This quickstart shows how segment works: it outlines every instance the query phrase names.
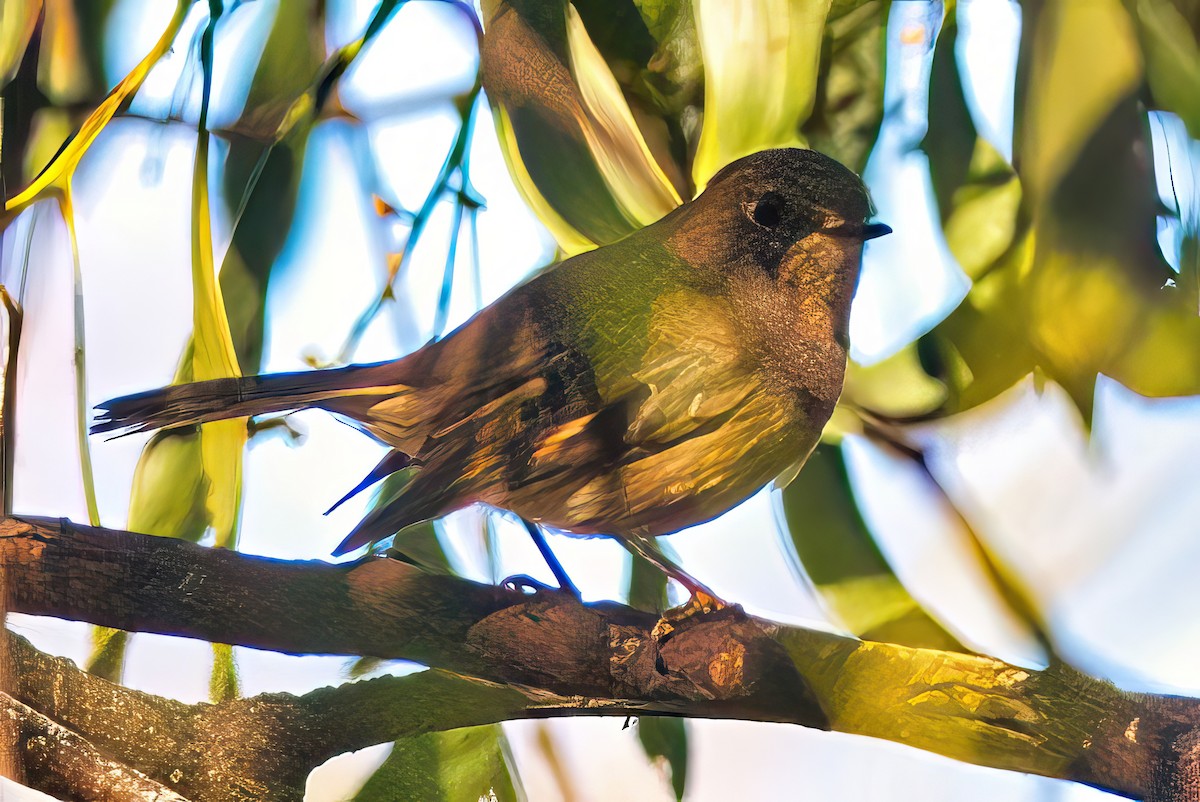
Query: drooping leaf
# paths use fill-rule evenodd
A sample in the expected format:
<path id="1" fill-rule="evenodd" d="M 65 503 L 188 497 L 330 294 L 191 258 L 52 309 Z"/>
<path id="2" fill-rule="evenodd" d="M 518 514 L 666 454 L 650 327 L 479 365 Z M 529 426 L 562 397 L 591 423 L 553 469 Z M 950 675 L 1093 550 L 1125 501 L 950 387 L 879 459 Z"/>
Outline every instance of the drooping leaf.
<path id="1" fill-rule="evenodd" d="M 224 197 L 235 213 L 233 237 L 221 265 L 220 280 L 232 337 L 240 366 L 247 371 L 258 370 L 261 360 L 266 294 L 270 273 L 288 235 L 296 206 L 304 156 L 314 117 L 310 116 L 277 139 L 278 129 L 297 98 L 308 91 L 325 54 L 323 38 L 312 22 L 319 17 L 309 2 L 280 3 L 250 87 L 243 112 L 231 139 L 223 177 Z"/>
<path id="2" fill-rule="evenodd" d="M 193 0 L 177 0 L 175 12 L 160 38 L 148 54 L 113 88 L 99 105 L 88 117 L 75 135 L 26 189 L 6 201 L 5 208 L 11 212 L 23 208 L 51 187 L 62 187 L 69 179 L 81 158 L 111 119 L 127 102 L 142 84 L 152 68 L 170 48 L 186 16 Z"/>
<path id="3" fill-rule="evenodd" d="M 840 447 L 820 444 L 809 458 L 802 471 L 782 492 L 783 509 L 790 538 L 804 571 L 835 620 L 861 638 L 922 647 L 962 651 L 961 643 L 932 619 L 900 583 L 878 548 L 858 508 Z"/>
<path id="4" fill-rule="evenodd" d="M 474 802 L 478 800 L 512 802 L 524 798 L 524 793 L 518 793 L 516 778 L 509 768 L 503 732 L 499 725 L 486 725 L 418 735 L 398 740 L 388 758 L 355 796 L 353 802 L 390 802 L 394 800 L 427 800 L 431 802 Z"/>
<path id="5" fill-rule="evenodd" d="M 944 221 L 952 211 L 954 193 L 965 183 L 978 133 L 967 105 L 956 50 L 958 34 L 955 5 L 947 6 L 944 20 L 936 40 L 930 71 L 928 127 L 921 146 L 928 157 L 932 184 Z"/>
<path id="6" fill-rule="evenodd" d="M 667 716 L 640 716 L 637 725 L 638 738 L 649 759 L 667 773 L 677 800 L 683 800 L 686 784 L 688 761 L 688 733 L 686 719 Z"/>
<path id="7" fill-rule="evenodd" d="M 481 71 L 511 170 L 535 210 L 547 206 L 555 213 L 547 218 L 564 251 L 577 253 L 583 243 L 607 244 L 657 219 L 680 202 L 679 196 L 654 158 L 609 67 L 588 34 L 577 11 L 568 3 L 540 3 L 533 0 L 497 0 L 483 4 L 486 29 L 481 56 Z"/>
<path id="8" fill-rule="evenodd" d="M 698 192 L 720 168 L 739 158 L 767 148 L 801 145 L 800 126 L 808 119 L 815 102 L 824 27 L 831 0 L 747 0 L 733 4 L 724 0 L 696 0 L 694 7 L 705 73 L 704 114 L 703 126 L 692 166 L 693 181 Z"/>

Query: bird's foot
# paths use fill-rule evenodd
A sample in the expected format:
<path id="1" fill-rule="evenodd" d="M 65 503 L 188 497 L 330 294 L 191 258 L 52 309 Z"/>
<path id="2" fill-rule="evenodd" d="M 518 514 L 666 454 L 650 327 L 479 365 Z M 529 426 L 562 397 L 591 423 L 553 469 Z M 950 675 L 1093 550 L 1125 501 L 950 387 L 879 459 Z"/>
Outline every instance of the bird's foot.
<path id="1" fill-rule="evenodd" d="M 705 589 L 692 587 L 690 599 L 684 604 L 664 612 L 654 627 L 651 634 L 656 641 L 661 641 L 675 631 L 680 625 L 696 616 L 708 614 L 725 609 L 731 606 Z"/>
<path id="2" fill-rule="evenodd" d="M 560 592 L 559 588 L 543 583 L 524 573 L 507 577 L 499 584 L 502 588 L 530 595 L 548 592 Z"/>

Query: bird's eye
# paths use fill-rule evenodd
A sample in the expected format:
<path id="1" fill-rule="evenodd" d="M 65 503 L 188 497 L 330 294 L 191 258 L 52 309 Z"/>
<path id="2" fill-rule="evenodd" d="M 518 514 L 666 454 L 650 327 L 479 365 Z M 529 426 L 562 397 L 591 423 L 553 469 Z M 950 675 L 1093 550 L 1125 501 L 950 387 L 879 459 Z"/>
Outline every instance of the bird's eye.
<path id="1" fill-rule="evenodd" d="M 770 229 L 774 228 L 782 222 L 785 212 L 786 202 L 783 196 L 776 192 L 770 190 L 758 199 L 749 209 L 752 220 L 760 226 Z"/>

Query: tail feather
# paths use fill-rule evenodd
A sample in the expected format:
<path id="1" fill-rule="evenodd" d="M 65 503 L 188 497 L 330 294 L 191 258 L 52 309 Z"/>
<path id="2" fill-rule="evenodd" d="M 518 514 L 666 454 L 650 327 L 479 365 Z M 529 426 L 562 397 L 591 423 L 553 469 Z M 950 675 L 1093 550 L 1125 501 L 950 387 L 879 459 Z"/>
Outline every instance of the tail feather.
<path id="1" fill-rule="evenodd" d="M 409 475 L 393 474 L 393 487 L 384 485 L 376 502 L 365 516 L 332 552 L 333 556 L 341 556 L 369 544 L 376 543 L 394 535 L 409 526 L 436 518 L 448 511 L 443 487 L 438 487 L 421 468 Z"/>
<path id="2" fill-rule="evenodd" d="M 396 392 L 399 388 L 388 374 L 394 374 L 399 363 L 384 362 L 371 365 L 351 366 L 344 368 L 219 379 L 183 385 L 177 385 L 109 400 L 97 405 L 100 412 L 90 430 L 93 434 L 114 431 L 124 434 L 156 429 L 188 426 L 210 421 L 306 408 L 350 392 L 378 386 L 382 393 Z"/>

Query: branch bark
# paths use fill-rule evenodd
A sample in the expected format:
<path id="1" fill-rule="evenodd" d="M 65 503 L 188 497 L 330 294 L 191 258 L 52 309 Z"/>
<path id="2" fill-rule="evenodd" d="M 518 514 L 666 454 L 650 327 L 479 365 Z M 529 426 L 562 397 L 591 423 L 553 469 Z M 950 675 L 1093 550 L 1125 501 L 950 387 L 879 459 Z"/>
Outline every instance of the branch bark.
<path id="1" fill-rule="evenodd" d="M 27 783 L 32 787 L 57 797 L 88 802 L 188 802 L 185 798 L 133 769 L 103 754 L 83 737 L 5 693 L 0 693 L 0 716 L 13 724 L 18 731 L 28 771 Z M 32 648 L 22 641 L 21 648 Z"/>
<path id="2" fill-rule="evenodd" d="M 979 656 L 874 643 L 754 619 L 733 608 L 684 621 L 666 637 L 653 636 L 656 617 L 614 604 L 583 605 L 559 593 L 524 594 L 423 572 L 400 561 L 374 558 L 347 565 L 267 560 L 165 539 L 50 520 L 0 520 L 0 559 L 9 566 L 13 611 L 57 616 L 125 629 L 173 634 L 293 653 L 352 654 L 411 659 L 505 686 L 509 701 L 495 706 L 477 698 L 452 727 L 534 715 L 655 713 L 784 722 L 885 738 L 974 763 L 1069 779 L 1155 802 L 1194 800 L 1195 739 L 1200 736 L 1200 701 L 1184 698 L 1126 693 L 1058 664 L 1037 672 Z M 421 725 L 386 718 L 373 690 L 352 706 L 348 689 L 315 705 L 302 725 L 293 710 L 269 725 L 255 719 L 269 708 L 217 707 L 234 719 L 214 720 L 217 733 L 263 728 L 265 744 L 313 739 L 306 760 L 359 746 L 331 742 L 330 730 L 357 730 L 374 743 L 447 726 L 440 710 L 454 710 L 462 685 L 438 694 L 420 684 L 447 681 L 440 672 L 427 672 L 403 687 L 407 706 L 412 693 L 430 693 L 432 712 Z M 176 753 L 208 742 L 193 728 L 170 750 Z M 208 754 L 213 767 L 234 757 Z"/>

